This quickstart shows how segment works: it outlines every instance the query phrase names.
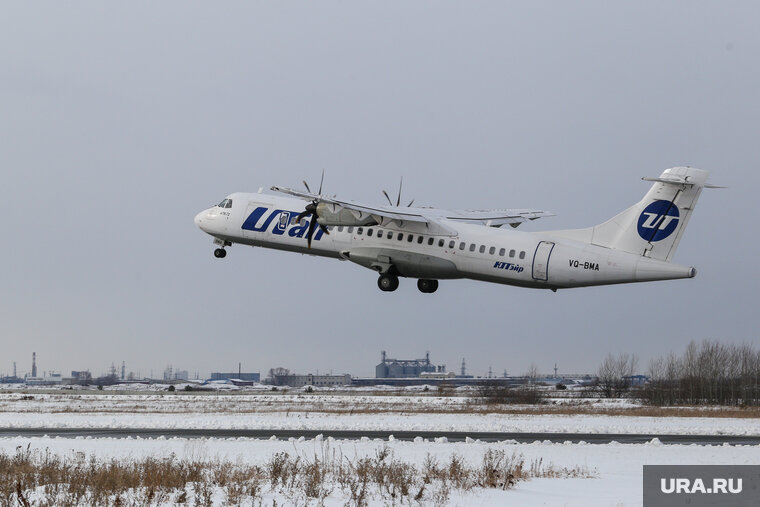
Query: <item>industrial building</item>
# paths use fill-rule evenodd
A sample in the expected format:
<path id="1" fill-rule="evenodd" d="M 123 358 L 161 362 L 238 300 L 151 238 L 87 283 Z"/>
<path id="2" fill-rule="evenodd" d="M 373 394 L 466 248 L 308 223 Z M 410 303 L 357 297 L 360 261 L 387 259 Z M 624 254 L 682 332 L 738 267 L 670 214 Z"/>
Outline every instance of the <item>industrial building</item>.
<path id="1" fill-rule="evenodd" d="M 429 353 L 427 351 L 424 359 L 399 359 L 387 358 L 386 351 L 381 351 L 381 363 L 376 366 L 376 378 L 402 378 L 419 377 L 424 373 L 445 373 L 446 370 L 445 365 L 434 366 L 430 361 Z"/>
<path id="2" fill-rule="evenodd" d="M 288 374 L 286 375 L 275 375 L 272 381 L 274 385 L 281 386 L 298 387 L 313 386 L 318 387 L 341 386 L 351 385 L 352 379 L 351 374 L 333 375 L 322 375 L 306 374 L 302 375 L 296 374 Z"/>
<path id="3" fill-rule="evenodd" d="M 260 373 L 248 372 L 234 372 L 228 373 L 216 372 L 212 372 L 209 380 L 213 381 L 226 380 L 240 380 L 248 382 L 260 382 Z"/>

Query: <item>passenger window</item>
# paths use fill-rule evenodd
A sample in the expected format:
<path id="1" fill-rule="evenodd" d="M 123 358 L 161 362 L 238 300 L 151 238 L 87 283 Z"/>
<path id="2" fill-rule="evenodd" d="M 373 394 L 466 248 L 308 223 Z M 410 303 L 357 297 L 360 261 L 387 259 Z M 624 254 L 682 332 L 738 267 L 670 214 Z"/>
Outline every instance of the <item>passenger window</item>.
<path id="1" fill-rule="evenodd" d="M 360 235 L 363 233 L 363 229 L 362 227 L 358 227 L 357 230 L 357 234 Z"/>
<path id="2" fill-rule="evenodd" d="M 455 245 L 455 240 L 454 242 L 453 240 L 449 242 L 449 249 L 454 249 Z"/>
<path id="3" fill-rule="evenodd" d="M 470 252 L 474 252 L 475 251 L 476 245 L 474 244 L 470 244 L 469 250 Z"/>
<path id="4" fill-rule="evenodd" d="M 393 234 L 390 230 L 387 234 L 387 238 L 390 239 L 392 239 L 393 238 Z"/>
<path id="5" fill-rule="evenodd" d="M 404 236 L 403 233 L 399 233 L 398 238 L 397 236 L 398 241 L 402 241 Z"/>
<path id="6" fill-rule="evenodd" d="M 443 247 L 445 243 L 445 241 L 443 239 L 439 239 L 438 244 L 439 247 Z"/>
<path id="7" fill-rule="evenodd" d="M 354 233 L 353 232 L 353 227 L 351 226 L 347 228 L 347 232 L 350 234 Z"/>
<path id="8" fill-rule="evenodd" d="M 520 260 L 525 258 L 525 251 L 521 251 L 519 255 Z"/>
<path id="9" fill-rule="evenodd" d="M 422 235 L 420 235 L 419 237 L 418 235 L 417 242 L 418 244 L 422 244 L 423 243 L 423 239 L 424 239 Z"/>
<path id="10" fill-rule="evenodd" d="M 515 255 L 515 251 L 513 248 L 509 253 L 509 257 L 513 258 Z"/>
<path id="11" fill-rule="evenodd" d="M 506 251 L 504 248 L 501 248 L 499 251 L 499 256 L 504 256 Z"/>
<path id="12" fill-rule="evenodd" d="M 339 226 L 338 228 L 338 232 L 342 232 L 344 227 L 343 226 Z"/>
<path id="13" fill-rule="evenodd" d="M 491 246 L 489 250 L 489 254 L 492 255 L 495 253 L 495 247 Z"/>
<path id="14" fill-rule="evenodd" d="M 410 234 L 409 234 L 407 238 L 408 243 L 409 242 L 412 242 L 414 238 L 414 235 Z"/>
<path id="15" fill-rule="evenodd" d="M 373 230 L 372 228 L 368 228 L 367 231 L 367 236 L 370 237 L 373 235 Z"/>
<path id="16" fill-rule="evenodd" d="M 381 228 L 379 231 L 378 229 L 377 236 L 378 238 L 382 238 L 383 236 L 383 231 Z"/>
<path id="17" fill-rule="evenodd" d="M 485 251 L 485 245 L 480 245 L 479 252 L 480 253 L 484 253 Z"/>
<path id="18" fill-rule="evenodd" d="M 435 238 L 431 237 L 429 238 L 428 239 L 428 245 L 432 246 L 434 243 L 434 239 Z"/>
<path id="19" fill-rule="evenodd" d="M 460 242 L 459 248 L 460 250 L 464 250 L 465 248 L 465 244 L 464 242 Z"/>

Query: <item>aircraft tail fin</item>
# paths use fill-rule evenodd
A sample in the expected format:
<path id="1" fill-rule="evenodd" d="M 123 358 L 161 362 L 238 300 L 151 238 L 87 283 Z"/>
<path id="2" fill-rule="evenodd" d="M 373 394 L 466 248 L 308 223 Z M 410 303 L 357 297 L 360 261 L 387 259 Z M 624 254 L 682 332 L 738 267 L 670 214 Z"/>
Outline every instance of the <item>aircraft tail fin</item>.
<path id="1" fill-rule="evenodd" d="M 665 170 L 658 178 L 643 178 L 643 180 L 655 182 L 641 201 L 607 221 L 591 229 L 591 243 L 601 246 L 638 254 L 655 259 L 667 261 L 671 260 L 679 243 L 703 188 L 712 186 L 707 184 L 708 171 L 687 167 L 676 167 Z"/>

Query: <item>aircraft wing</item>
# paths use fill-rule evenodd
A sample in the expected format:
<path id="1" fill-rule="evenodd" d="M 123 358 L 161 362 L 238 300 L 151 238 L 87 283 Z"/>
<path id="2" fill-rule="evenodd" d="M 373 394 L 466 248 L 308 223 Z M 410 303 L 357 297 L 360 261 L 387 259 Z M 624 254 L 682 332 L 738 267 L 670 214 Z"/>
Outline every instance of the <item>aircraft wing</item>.
<path id="1" fill-rule="evenodd" d="M 544 217 L 553 216 L 555 214 L 545 211 L 530 209 L 498 209 L 496 210 L 455 210 L 447 214 L 445 218 L 452 221 L 481 224 L 485 226 L 498 227 L 508 224 L 515 227 L 526 221 L 533 220 Z"/>
<path id="2" fill-rule="evenodd" d="M 418 208 L 406 208 L 386 206 L 370 206 L 364 205 L 350 201 L 346 201 L 327 196 L 275 186 L 272 186 L 271 190 L 295 196 L 306 200 L 335 205 L 347 209 L 376 217 L 377 222 L 382 225 L 384 223 L 391 220 L 420 222 L 424 223 L 432 220 L 420 213 Z"/>
<path id="3" fill-rule="evenodd" d="M 450 228 L 445 226 L 443 222 L 447 220 L 458 222 L 472 223 L 486 226 L 499 227 L 506 224 L 516 227 L 526 221 L 548 216 L 555 216 L 545 211 L 530 209 L 469 210 L 449 210 L 433 208 L 385 206 L 370 206 L 323 195 L 283 187 L 273 186 L 271 190 L 301 198 L 305 200 L 328 204 L 353 211 L 355 215 L 360 214 L 372 216 L 379 225 L 387 225 L 390 221 L 423 223 L 452 232 Z"/>

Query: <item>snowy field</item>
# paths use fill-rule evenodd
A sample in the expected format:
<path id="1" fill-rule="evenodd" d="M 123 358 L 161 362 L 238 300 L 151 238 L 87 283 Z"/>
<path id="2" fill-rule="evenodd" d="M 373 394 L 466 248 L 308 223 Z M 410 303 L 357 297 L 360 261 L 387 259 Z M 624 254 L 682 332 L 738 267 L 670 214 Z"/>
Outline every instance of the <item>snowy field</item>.
<path id="1" fill-rule="evenodd" d="M 200 394 L 153 392 L 137 393 L 31 390 L 0 393 L 0 428 L 67 427 L 96 428 L 190 428 L 350 430 L 391 430 L 626 433 L 760 435 L 760 420 L 756 417 L 673 417 L 657 417 L 593 413 L 590 407 L 624 409 L 637 407 L 629 401 L 602 401 L 582 402 L 583 413 L 541 413 L 533 407 L 510 407 L 508 414 L 482 404 L 470 396 L 434 396 L 421 393 L 271 393 L 256 391 L 231 394 Z M 760 446 L 661 445 L 657 440 L 644 444 L 583 444 L 538 442 L 523 444 L 513 442 L 489 443 L 471 440 L 455 444 L 442 439 L 409 441 L 306 439 L 277 440 L 229 439 L 38 438 L 0 437 L 0 451 L 11 454 L 20 446 L 70 457 L 83 454 L 103 460 L 136 460 L 150 456 L 229 461 L 235 463 L 264 464 L 280 451 L 306 459 L 336 454 L 352 460 L 373 456 L 386 445 L 394 458 L 420 466 L 429 455 L 444 463 L 455 455 L 476 467 L 489 448 L 523 456 L 528 463 L 537 460 L 557 468 L 588 470 L 588 478 L 543 478 L 520 481 L 510 490 L 476 488 L 470 491 L 453 491 L 447 501 L 449 505 L 642 505 L 642 464 L 760 464 Z M 324 505 L 346 505 L 347 499 L 337 489 L 324 501 Z M 288 498 L 264 495 L 264 505 L 289 505 L 297 502 Z M 375 498 L 369 505 L 389 505 L 388 499 Z"/>
<path id="2" fill-rule="evenodd" d="M 717 435 L 760 435 L 760 418 L 742 417 L 657 417 L 587 413 L 543 413 L 530 406 L 510 406 L 510 413 L 501 413 L 497 407 L 484 405 L 468 396 L 446 397 L 410 395 L 383 396 L 332 394 L 241 394 L 237 395 L 181 394 L 114 394 L 69 392 L 59 394 L 30 392 L 0 394 L 0 428 L 184 428 L 312 430 L 466 431 L 481 432 L 544 432 Z M 630 401 L 611 400 L 582 403 L 583 412 L 589 412 L 588 407 L 609 408 L 623 408 L 632 406 Z"/>

